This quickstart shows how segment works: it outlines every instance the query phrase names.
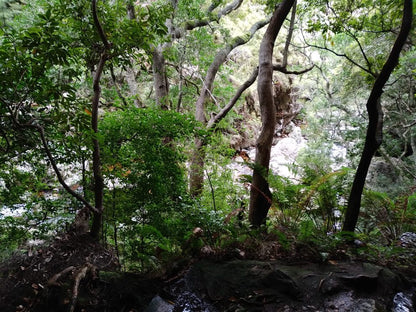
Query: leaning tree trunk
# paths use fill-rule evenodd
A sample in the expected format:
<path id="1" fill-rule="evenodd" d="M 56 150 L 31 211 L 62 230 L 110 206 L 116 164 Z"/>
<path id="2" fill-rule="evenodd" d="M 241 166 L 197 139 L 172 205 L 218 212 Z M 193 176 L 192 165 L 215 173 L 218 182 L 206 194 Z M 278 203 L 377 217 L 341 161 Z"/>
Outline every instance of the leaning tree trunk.
<path id="1" fill-rule="evenodd" d="M 269 20 L 263 20 L 254 24 L 246 35 L 233 38 L 229 42 L 224 48 L 219 50 L 215 56 L 206 74 L 201 91 L 196 103 L 195 116 L 196 120 L 206 127 L 206 129 L 211 130 L 231 109 L 243 91 L 248 87 L 247 85 L 251 80 L 256 78 L 251 77 L 247 82 L 243 84 L 242 89 L 237 90 L 236 96 L 219 112 L 220 116 L 212 118 L 208 123 L 206 119 L 205 112 L 206 103 L 212 100 L 212 92 L 215 78 L 220 67 L 226 60 L 230 52 L 237 47 L 245 44 L 250 41 L 256 32 L 267 24 Z M 191 160 L 190 171 L 190 191 L 193 197 L 199 196 L 203 191 L 205 154 L 204 149 L 207 142 L 199 138 L 195 139 L 195 146 L 193 156 Z"/>
<path id="2" fill-rule="evenodd" d="M 274 12 L 270 23 L 265 33 L 260 46 L 259 57 L 258 91 L 262 123 L 262 129 L 256 143 L 256 155 L 250 194 L 249 220 L 252 225 L 257 227 L 264 223 L 271 205 L 271 194 L 267 180 L 269 168 L 271 148 L 276 124 L 276 110 L 273 97 L 273 88 L 272 84 L 273 72 L 273 67 L 272 58 L 275 41 L 282 25 L 296 0 L 283 0 Z"/>
<path id="3" fill-rule="evenodd" d="M 411 28 L 412 20 L 412 0 L 405 0 L 404 5 L 403 16 L 401 28 L 397 38 L 388 58 L 374 84 L 366 105 L 369 119 L 369 123 L 367 129 L 365 144 L 353 183 L 349 199 L 342 231 L 354 231 L 357 223 L 360 210 L 362 194 L 366 178 L 371 161 L 374 154 L 382 142 L 382 137 L 383 115 L 380 99 L 384 86 L 398 62 L 400 54 Z"/>

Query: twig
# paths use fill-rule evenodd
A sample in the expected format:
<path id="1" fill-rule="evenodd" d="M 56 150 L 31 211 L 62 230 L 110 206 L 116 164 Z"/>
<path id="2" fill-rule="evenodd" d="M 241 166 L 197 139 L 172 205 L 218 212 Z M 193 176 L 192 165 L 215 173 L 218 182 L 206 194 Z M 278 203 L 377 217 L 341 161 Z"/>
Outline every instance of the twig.
<path id="1" fill-rule="evenodd" d="M 213 207 L 215 212 L 217 211 L 216 207 L 215 194 L 211 179 L 209 174 L 207 170 L 206 172 L 206 176 L 207 175 L 211 191 L 212 200 L 213 204 Z"/>
<path id="2" fill-rule="evenodd" d="M 111 77 L 113 82 L 113 84 L 119 97 L 122 101 L 124 105 L 124 106 L 128 106 L 128 104 L 125 98 L 122 94 L 120 89 L 117 83 L 116 78 L 114 71 L 113 65 L 111 64 L 109 65 Z"/>

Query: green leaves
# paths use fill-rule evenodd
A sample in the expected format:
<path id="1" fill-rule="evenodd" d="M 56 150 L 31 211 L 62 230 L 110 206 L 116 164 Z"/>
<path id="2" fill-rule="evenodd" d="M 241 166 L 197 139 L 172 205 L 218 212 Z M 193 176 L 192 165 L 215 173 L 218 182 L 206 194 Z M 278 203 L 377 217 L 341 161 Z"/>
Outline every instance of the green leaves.
<path id="1" fill-rule="evenodd" d="M 133 109 L 106 114 L 99 128 L 102 135 L 102 150 L 104 173 L 109 179 L 119 179 L 124 184 L 129 186 L 128 196 L 135 198 L 135 203 L 159 203 L 181 195 L 186 187 L 182 163 L 184 159 L 180 149 L 183 139 L 193 134 L 197 125 L 192 118 L 173 112 L 151 109 Z"/>

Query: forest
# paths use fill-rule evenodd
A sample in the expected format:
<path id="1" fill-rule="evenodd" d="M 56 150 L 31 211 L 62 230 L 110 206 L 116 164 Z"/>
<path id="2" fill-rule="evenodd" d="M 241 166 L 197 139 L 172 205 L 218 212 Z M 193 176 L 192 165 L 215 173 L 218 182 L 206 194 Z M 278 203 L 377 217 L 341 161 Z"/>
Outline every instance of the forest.
<path id="1" fill-rule="evenodd" d="M 195 311 L 416 311 L 416 60 L 414 8 L 413 0 L 168 0 L 0 0 L 0 291 L 0 311 Z"/>

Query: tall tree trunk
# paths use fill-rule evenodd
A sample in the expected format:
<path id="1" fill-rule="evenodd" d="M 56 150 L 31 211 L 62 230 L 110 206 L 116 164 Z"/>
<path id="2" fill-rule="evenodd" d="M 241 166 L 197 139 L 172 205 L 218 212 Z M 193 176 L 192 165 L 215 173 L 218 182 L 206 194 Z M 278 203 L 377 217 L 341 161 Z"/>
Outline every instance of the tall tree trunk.
<path id="1" fill-rule="evenodd" d="M 104 211 L 103 203 L 104 183 L 101 168 L 101 159 L 99 142 L 97 137 L 98 133 L 98 115 L 99 101 L 101 93 L 100 82 L 104 67 L 105 64 L 108 58 L 108 52 L 111 46 L 99 21 L 97 13 L 96 0 L 92 0 L 92 12 L 95 26 L 99 34 L 104 46 L 103 52 L 101 54 L 100 59 L 93 77 L 93 90 L 94 92 L 92 102 L 92 112 L 91 125 L 94 133 L 93 142 L 93 165 L 94 186 L 95 208 L 93 211 L 93 220 L 90 233 L 94 238 L 98 239 L 103 220 L 103 209 Z"/>
<path id="2" fill-rule="evenodd" d="M 160 106 L 162 109 L 167 110 L 169 109 L 169 97 L 168 99 L 169 92 L 169 88 L 167 76 L 166 71 L 166 65 L 165 58 L 163 52 L 166 48 L 162 44 L 155 47 L 152 56 L 153 56 L 152 60 L 153 62 L 152 66 L 153 72 L 153 79 L 154 83 L 155 95 L 156 104 Z"/>
<path id="3" fill-rule="evenodd" d="M 100 57 L 100 61 L 95 72 L 93 82 L 93 86 L 94 94 L 92 102 L 92 117 L 91 121 L 92 129 L 94 133 L 93 142 L 93 157 L 92 161 L 94 181 L 94 188 L 95 206 L 96 210 L 93 213 L 93 221 L 91 229 L 91 234 L 94 238 L 98 238 L 102 224 L 103 204 L 103 195 L 104 185 L 103 178 L 101 170 L 101 162 L 100 147 L 99 142 L 97 138 L 98 130 L 98 116 L 99 100 L 101 92 L 100 83 L 101 74 L 102 74 L 106 58 L 105 53 Z"/>
<path id="4" fill-rule="evenodd" d="M 192 196 L 197 197 L 201 194 L 203 188 L 204 178 L 204 166 L 205 152 L 204 150 L 205 144 L 201 138 L 196 138 L 195 143 L 194 150 L 192 155 L 190 167 L 189 186 L 189 191 Z"/>
<path id="5" fill-rule="evenodd" d="M 249 221 L 254 226 L 259 226 L 264 223 L 271 205 L 271 194 L 267 180 L 269 168 L 271 148 L 276 124 L 276 108 L 274 103 L 272 82 L 273 74 L 273 66 L 272 59 L 275 41 L 282 25 L 296 0 L 283 0 L 275 10 L 270 23 L 264 35 L 260 46 L 259 59 L 258 90 L 261 114 L 262 126 L 261 132 L 256 143 L 256 150 L 255 167 L 253 171 L 253 176 L 250 194 Z"/>
<path id="6" fill-rule="evenodd" d="M 384 86 L 398 62 L 401 52 L 411 28 L 412 20 L 412 0 L 404 0 L 403 16 L 401 28 L 397 38 L 388 58 L 374 84 L 366 105 L 369 119 L 367 130 L 365 143 L 361 158 L 355 175 L 349 199 L 342 231 L 354 231 L 357 223 L 360 210 L 362 193 L 370 164 L 374 154 L 382 142 L 382 137 L 383 115 L 380 99 Z"/>
<path id="7" fill-rule="evenodd" d="M 241 36 L 233 38 L 224 48 L 218 51 L 206 74 L 201 91 L 196 103 L 195 118 L 208 128 L 216 125 L 220 119 L 224 118 L 235 103 L 241 94 L 239 90 L 237 91 L 238 97 L 234 98 L 232 104 L 227 105 L 221 112 L 221 116 L 215 121 L 210 122 L 208 127 L 205 112 L 205 107 L 207 102 L 212 100 L 212 91 L 217 72 L 222 64 L 226 61 L 227 57 L 232 50 L 248 42 L 253 37 L 256 32 L 267 24 L 268 20 L 256 22 L 250 29 L 249 32 L 246 36 Z M 191 161 L 190 170 L 190 191 L 193 196 L 198 196 L 202 193 L 204 177 L 203 174 L 205 155 L 203 149 L 206 143 L 198 137 L 195 141 L 195 145 L 194 154 Z"/>

